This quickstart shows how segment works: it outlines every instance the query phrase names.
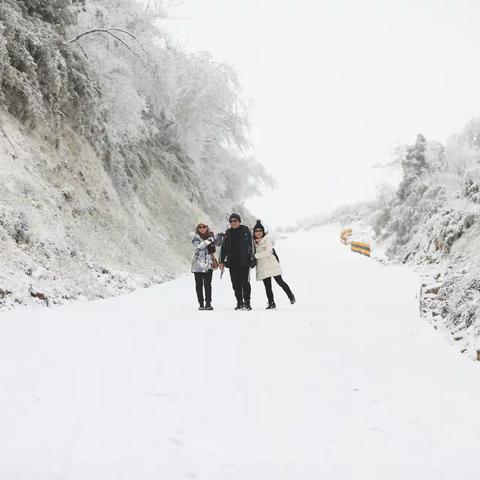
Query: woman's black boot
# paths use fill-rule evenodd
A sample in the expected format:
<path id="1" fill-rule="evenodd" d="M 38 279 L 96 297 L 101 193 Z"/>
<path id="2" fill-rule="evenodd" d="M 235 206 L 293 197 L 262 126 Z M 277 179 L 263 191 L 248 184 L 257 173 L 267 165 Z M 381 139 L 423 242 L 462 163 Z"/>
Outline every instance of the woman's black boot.
<path id="1" fill-rule="evenodd" d="M 209 311 L 213 310 L 213 308 L 211 304 L 212 303 L 206 303 L 205 308 L 205 310 L 209 310 Z"/>
<path id="2" fill-rule="evenodd" d="M 269 302 L 267 308 L 266 306 L 267 311 L 269 309 L 276 309 L 276 305 L 275 302 Z"/>
<path id="3" fill-rule="evenodd" d="M 237 303 L 237 307 L 236 305 L 235 310 L 242 310 L 244 307 L 244 303 L 242 301 L 238 301 Z"/>
<path id="4" fill-rule="evenodd" d="M 199 306 L 198 310 L 205 310 L 205 307 L 203 303 L 200 303 Z"/>

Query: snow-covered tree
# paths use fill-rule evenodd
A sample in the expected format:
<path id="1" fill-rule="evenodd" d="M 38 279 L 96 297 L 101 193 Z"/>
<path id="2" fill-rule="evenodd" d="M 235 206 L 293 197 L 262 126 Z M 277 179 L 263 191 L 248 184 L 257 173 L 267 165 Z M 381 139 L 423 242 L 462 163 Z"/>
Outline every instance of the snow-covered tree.
<path id="1" fill-rule="evenodd" d="M 26 298 L 75 298 L 84 292 L 90 298 L 119 291 L 126 285 L 145 285 L 179 272 L 189 254 L 188 234 L 199 217 L 208 218 L 213 227 L 220 227 L 227 211 L 244 209 L 244 201 L 264 184 L 272 184 L 270 176 L 255 159 L 249 140 L 249 108 L 232 67 L 215 62 L 211 55 L 186 52 L 161 30 L 159 18 L 164 16 L 168 1 L 130 0 L 3 0 L 0 4 L 0 154 L 3 172 L 0 181 L 0 237 L 2 241 L 0 287 L 21 303 Z M 12 279 L 21 278 L 22 287 L 12 286 Z M 37 295 L 40 289 L 49 286 L 49 294 Z"/>

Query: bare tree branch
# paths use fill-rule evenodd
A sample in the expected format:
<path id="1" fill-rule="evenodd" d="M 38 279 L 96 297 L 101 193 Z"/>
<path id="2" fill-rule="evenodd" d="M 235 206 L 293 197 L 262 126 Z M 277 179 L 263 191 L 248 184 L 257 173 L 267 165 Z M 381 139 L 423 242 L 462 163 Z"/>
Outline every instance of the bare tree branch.
<path id="1" fill-rule="evenodd" d="M 12 148 L 16 156 L 17 152 L 16 149 L 14 145 L 8 136 L 2 125 L 0 123 L 0 130 L 5 138 L 8 142 Z"/>
<path id="2" fill-rule="evenodd" d="M 116 39 L 132 52 L 134 55 L 140 58 L 140 55 L 136 52 L 124 41 L 117 35 L 113 33 L 110 31 L 107 32 Z"/>
<path id="3" fill-rule="evenodd" d="M 84 48 L 80 43 L 79 46 L 86 59 L 88 59 L 88 56 Z"/>
<path id="4" fill-rule="evenodd" d="M 150 55 L 148 51 L 146 51 L 142 44 L 139 41 L 136 36 L 135 36 L 131 33 L 125 30 L 116 28 L 110 28 L 109 31 L 115 31 L 123 33 L 129 36 L 133 39 L 135 40 L 135 41 L 142 50 L 148 55 Z"/>
<path id="5" fill-rule="evenodd" d="M 117 28 L 110 28 L 107 30 L 111 31 L 115 31 L 124 33 L 131 37 L 133 39 L 137 41 L 138 41 L 136 36 L 135 36 L 131 33 L 125 30 Z"/>
<path id="6" fill-rule="evenodd" d="M 129 35 L 136 40 L 137 40 L 135 36 L 128 32 L 118 29 L 93 29 L 88 31 L 83 32 L 72 39 L 63 43 L 66 44 L 70 44 L 75 42 L 79 40 L 84 36 L 96 33 L 104 33 L 111 36 L 117 40 L 136 56 L 139 57 L 141 56 L 136 52 L 123 40 L 117 35 L 111 32 L 114 31 L 119 31 L 125 33 Z"/>

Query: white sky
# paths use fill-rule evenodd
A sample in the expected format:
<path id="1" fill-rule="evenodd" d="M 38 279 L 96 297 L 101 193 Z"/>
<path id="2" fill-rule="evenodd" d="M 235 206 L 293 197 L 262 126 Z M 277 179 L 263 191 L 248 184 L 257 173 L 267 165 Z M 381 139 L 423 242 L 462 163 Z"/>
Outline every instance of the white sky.
<path id="1" fill-rule="evenodd" d="M 480 114 L 480 2 L 465 0 L 362 0 L 185 0 L 181 6 L 170 10 L 173 17 L 164 24 L 190 51 L 209 50 L 216 60 L 231 63 L 238 72 L 245 94 L 254 104 L 252 137 L 257 157 L 278 181 L 280 188 L 246 204 L 269 225 L 287 225 L 302 217 L 330 210 L 340 204 L 371 198 L 375 195 L 375 186 L 386 173 L 371 166 L 389 160 L 390 148 L 400 142 L 413 143 L 419 131 L 429 138 L 442 141 L 461 129 L 470 118 Z"/>

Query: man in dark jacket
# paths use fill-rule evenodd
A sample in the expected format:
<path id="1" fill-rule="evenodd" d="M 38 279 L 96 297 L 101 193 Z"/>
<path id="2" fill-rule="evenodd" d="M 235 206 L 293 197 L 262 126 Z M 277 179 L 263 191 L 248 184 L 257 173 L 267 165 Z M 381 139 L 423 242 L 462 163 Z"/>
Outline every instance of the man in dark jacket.
<path id="1" fill-rule="evenodd" d="M 220 253 L 220 269 L 223 271 L 225 267 L 229 268 L 232 284 L 237 302 L 236 310 L 251 310 L 250 297 L 251 299 L 251 286 L 249 280 L 249 270 L 254 267 L 255 261 L 253 251 L 253 244 L 251 232 L 247 226 L 241 224 L 241 216 L 233 212 L 229 219 L 230 227 L 225 233 Z"/>

